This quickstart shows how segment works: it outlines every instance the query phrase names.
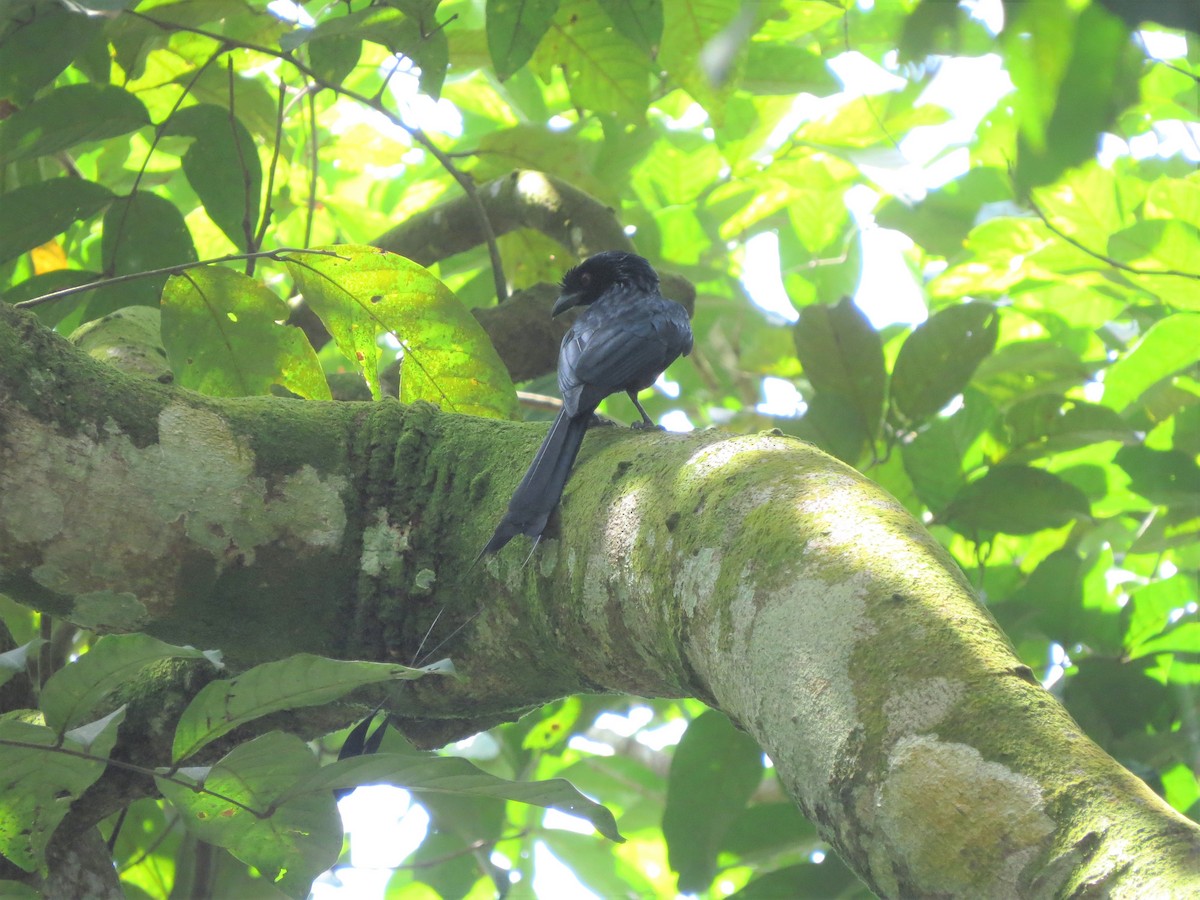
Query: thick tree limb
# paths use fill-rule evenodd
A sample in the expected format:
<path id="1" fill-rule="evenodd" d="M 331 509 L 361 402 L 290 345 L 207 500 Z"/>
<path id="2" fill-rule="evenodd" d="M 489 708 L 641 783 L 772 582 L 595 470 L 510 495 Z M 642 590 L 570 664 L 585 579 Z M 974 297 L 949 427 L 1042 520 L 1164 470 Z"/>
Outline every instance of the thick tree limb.
<path id="1" fill-rule="evenodd" d="M 221 401 L 109 372 L 17 312 L 0 308 L 0 591 L 89 627 L 137 629 L 204 647 L 220 647 L 240 665 L 304 650 L 407 662 L 440 609 L 435 641 L 470 622 L 445 648 L 465 678 L 409 682 L 380 697 L 417 740 L 443 740 L 571 692 L 599 690 L 702 698 L 726 712 L 760 742 L 792 797 L 861 877 L 883 896 L 1057 897 L 1084 893 L 1182 897 L 1200 878 L 1200 831 L 1091 743 L 1021 663 L 948 556 L 900 506 L 866 478 L 807 445 L 776 434 L 637 434 L 606 428 L 589 435 L 564 502 L 561 539 L 545 541 L 527 567 L 521 547 L 471 571 L 467 564 L 485 538 L 541 435 L 540 428 L 443 414 L 426 405 Z"/>
<path id="2" fill-rule="evenodd" d="M 559 242 L 578 259 L 603 250 L 634 250 L 632 244 L 611 209 L 577 188 L 551 175 L 531 170 L 517 170 L 508 175 L 480 185 L 477 190 L 494 232 L 499 236 L 520 228 L 533 229 Z M 374 240 L 374 246 L 403 255 L 426 266 L 472 248 L 483 242 L 473 207 L 465 197 L 458 197 L 414 216 Z"/>

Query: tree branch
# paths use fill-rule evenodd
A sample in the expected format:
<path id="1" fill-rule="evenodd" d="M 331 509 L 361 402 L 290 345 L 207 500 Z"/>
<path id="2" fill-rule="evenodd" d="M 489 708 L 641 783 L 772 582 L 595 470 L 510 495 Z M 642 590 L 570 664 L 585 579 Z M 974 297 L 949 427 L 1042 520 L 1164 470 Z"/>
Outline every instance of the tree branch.
<path id="1" fill-rule="evenodd" d="M 219 400 L 109 372 L 17 310 L 0 309 L 0 591 L 71 621 L 221 648 L 240 665 L 302 651 L 365 659 L 411 659 L 440 609 L 433 644 L 478 614 L 446 647 L 463 678 L 382 686 L 362 701 L 385 708 L 418 744 L 470 734 L 478 722 L 512 717 L 564 694 L 601 691 L 701 699 L 722 710 L 759 742 L 788 793 L 857 874 L 882 896 L 1062 896 L 1135 887 L 1152 896 L 1200 879 L 1200 830 L 1094 745 L 1017 657 L 952 560 L 899 504 L 868 479 L 805 443 L 776 434 L 635 434 L 612 428 L 590 432 L 560 510 L 560 528 L 526 567 L 520 548 L 473 569 L 468 564 L 488 533 L 545 429 L 441 413 L 429 405 L 301 403 L 270 399 Z M 414 587 L 424 569 L 437 573 L 432 589 Z"/>

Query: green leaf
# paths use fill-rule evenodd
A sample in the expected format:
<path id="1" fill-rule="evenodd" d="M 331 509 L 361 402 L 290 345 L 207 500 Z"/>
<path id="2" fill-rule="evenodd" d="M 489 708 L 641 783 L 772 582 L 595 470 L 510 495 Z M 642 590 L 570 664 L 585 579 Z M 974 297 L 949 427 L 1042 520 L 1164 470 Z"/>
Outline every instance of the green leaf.
<path id="1" fill-rule="evenodd" d="M 406 403 L 421 399 L 440 403 L 449 411 L 500 418 L 516 418 L 515 392 L 506 370 L 482 327 L 448 288 L 427 270 L 408 259 L 372 247 L 343 245 L 328 248 L 339 256 L 296 256 L 288 258 L 288 267 L 306 301 L 326 325 L 344 356 L 357 362 L 375 398 L 381 396 L 378 374 L 382 355 L 376 338 L 387 331 L 396 335 L 405 349 L 399 397 Z"/>
<path id="2" fill-rule="evenodd" d="M 655 53 L 662 39 L 663 25 L 663 7 L 662 0 L 599 0 L 599 4 L 609 16 L 618 31 L 646 53 L 650 55 Z"/>
<path id="3" fill-rule="evenodd" d="M 1118 451 L 1113 460 L 1130 476 L 1129 488 L 1153 502 L 1194 508 L 1200 504 L 1200 469 L 1193 455 L 1176 450 L 1159 451 L 1143 446 L 1126 446 Z"/>
<path id="4" fill-rule="evenodd" d="M 90 218 L 112 199 L 111 191 L 99 184 L 81 178 L 53 178 L 19 188 L 0 196 L 0 263 L 43 244 L 67 229 L 73 222 Z"/>
<path id="5" fill-rule="evenodd" d="M 1026 631 L 1032 625 L 1048 638 L 1067 646 L 1081 639 L 1081 633 L 1090 630 L 1086 619 L 1097 614 L 1095 609 L 1085 610 L 1083 604 L 1083 582 L 1088 563 L 1074 548 L 1059 548 L 1041 560 L 1025 581 L 998 609 L 997 615 L 1005 615 L 1012 609 Z"/>
<path id="6" fill-rule="evenodd" d="M 1072 34 L 1062 34 L 1062 22 L 1031 6 L 1019 22 L 1005 28 L 1006 37 L 1013 32 L 1005 60 L 1022 62 L 1012 71 L 1018 105 L 1021 111 L 1017 161 L 1014 172 L 1018 193 L 1024 195 L 1030 188 L 1055 181 L 1065 170 L 1095 156 L 1100 133 L 1107 129 L 1117 114 L 1137 97 L 1137 77 L 1143 60 L 1130 39 L 1129 27 L 1098 3 L 1082 10 L 1075 22 Z M 1056 56 L 1055 64 L 1060 66 L 1063 55 L 1070 54 L 1060 82 L 1041 65 L 1047 54 Z M 1023 97 L 1023 87 L 1033 87 L 1040 78 L 1042 83 L 1034 88 L 1043 101 L 1033 108 Z M 1034 52 L 1015 43 L 1031 25 L 1033 33 Z M 1051 101 L 1047 94 L 1047 86 L 1058 91 Z M 1047 20 L 1053 23 L 1049 29 L 1040 23 Z"/>
<path id="7" fill-rule="evenodd" d="M 1096 443 L 1108 441 L 1132 442 L 1135 438 L 1134 430 L 1114 411 L 1106 407 L 1052 394 L 1036 394 L 1014 404 L 1006 413 L 1004 422 L 1008 435 L 1008 442 L 1015 449 L 1004 458 L 1006 462 L 1024 461 Z"/>
<path id="8" fill-rule="evenodd" d="M 124 720 L 128 705 L 123 705 L 112 712 L 98 720 L 71 729 L 65 733 L 65 738 L 81 747 L 87 752 L 96 757 L 108 757 L 117 739 L 119 727 Z"/>
<path id="9" fill-rule="evenodd" d="M 182 386 L 214 396 L 249 396 L 270 394 L 271 386 L 277 384 L 307 399 L 332 399 L 315 352 L 304 333 L 296 327 L 278 324 L 289 316 L 287 304 L 259 282 L 235 270 L 209 265 L 169 278 L 162 294 L 162 338 L 174 373 Z"/>
<path id="10" fill-rule="evenodd" d="M 199 104 L 177 111 L 164 125 L 162 134 L 187 136 L 195 139 L 182 158 L 182 168 L 190 184 L 203 204 L 207 213 L 240 252 L 247 252 L 258 225 L 262 185 L 262 170 L 255 142 L 242 122 L 227 108 L 210 104 Z"/>
<path id="11" fill-rule="evenodd" d="M 522 741 L 522 749 L 549 750 L 563 743 L 571 736 L 573 727 L 578 720 L 582 710 L 582 703 L 578 697 L 569 697 L 561 701 L 558 709 L 541 720 L 528 731 Z"/>
<path id="12" fill-rule="evenodd" d="M 1044 529 L 1060 527 L 1081 516 L 1090 515 L 1090 508 L 1086 496 L 1076 487 L 1044 470 L 1018 465 L 992 466 L 983 477 L 968 484 L 959 491 L 942 516 L 945 523 L 967 536 L 988 532 L 1000 532 L 1010 534 L 1030 534 Z"/>
<path id="13" fill-rule="evenodd" d="M 904 342 L 893 368 L 891 387 L 892 408 L 906 421 L 919 422 L 935 414 L 964 390 L 980 362 L 993 351 L 999 331 L 997 312 L 991 304 L 974 302 L 946 308 L 919 326 Z"/>
<path id="14" fill-rule="evenodd" d="M 177 724 L 173 744 L 172 759 L 177 762 L 193 754 L 207 744 L 245 723 L 274 712 L 329 703 L 360 687 L 390 681 L 416 679 L 438 669 L 437 665 L 416 669 L 394 664 L 334 660 L 310 654 L 298 654 L 282 660 L 261 664 L 231 679 L 211 682 L 194 697 Z"/>
<path id="15" fill-rule="evenodd" d="M 651 66 L 648 57 L 618 31 L 598 5 L 587 0 L 560 0 L 559 9 L 551 26 L 535 51 L 533 64 L 543 81 L 549 82 L 557 70 L 565 80 L 573 103 L 580 108 L 635 121 L 643 119 L 650 97 Z"/>
<path id="16" fill-rule="evenodd" d="M 1008 174 L 995 167 L 976 166 L 961 177 L 928 194 L 923 200 L 913 205 L 894 197 L 886 199 L 875 215 L 876 222 L 882 227 L 901 231 L 931 253 L 950 258 L 962 251 L 965 238 L 971 232 L 982 205 L 1012 199 L 1011 183 Z"/>
<path id="17" fill-rule="evenodd" d="M 817 838 L 815 826 L 790 802 L 762 803 L 747 807 L 731 825 L 724 837 L 721 850 L 743 856 L 762 858 L 769 853 L 785 849 L 793 849 Z"/>
<path id="18" fill-rule="evenodd" d="M 0 687 L 19 674 L 24 674 L 31 655 L 37 652 L 46 642 L 43 638 L 37 637 L 25 644 L 0 654 Z"/>
<path id="19" fill-rule="evenodd" d="M 10 880 L 0 880 L 0 895 L 8 900 L 43 900 L 43 895 L 27 883 Z"/>
<path id="20" fill-rule="evenodd" d="M 538 44 L 548 29 L 558 9 L 559 0 L 486 0 L 486 29 L 489 51 L 497 75 L 503 82 L 530 60 Z"/>
<path id="21" fill-rule="evenodd" d="M 1080 358 L 1078 352 L 1050 339 L 1009 342 L 981 361 L 971 382 L 987 395 L 1000 408 L 1022 399 L 1040 394 L 1061 395 L 1085 383 L 1091 376 L 1090 368 Z"/>
<path id="22" fill-rule="evenodd" d="M 779 869 L 755 878 L 740 890 L 727 896 L 727 900 L 772 900 L 784 897 L 839 897 L 862 886 L 855 875 L 834 853 L 829 852 L 821 863 L 804 863 Z"/>
<path id="23" fill-rule="evenodd" d="M 759 41 L 750 41 L 741 84 L 743 89 L 759 95 L 793 95 L 801 93 L 810 93 L 816 96 L 828 96 L 839 91 L 839 83 L 829 68 L 823 55 L 812 48 L 788 44 Z"/>
<path id="24" fill-rule="evenodd" d="M 594 836 L 575 833 L 557 828 L 541 829 L 539 840 L 544 841 L 555 857 L 562 861 L 585 886 L 601 898 L 651 898 L 659 895 L 653 883 L 637 864 L 636 859 L 627 859 L 623 854 L 614 853 L 609 845 L 595 840 Z"/>
<path id="25" fill-rule="evenodd" d="M 38 90 L 48 84 L 91 42 L 99 36 L 105 20 L 76 12 L 58 4 L 34 4 L 26 13 L 27 17 L 0 38 L 0 99 L 8 99 L 16 106 L 25 106 Z"/>
<path id="26" fill-rule="evenodd" d="M 154 194 L 139 191 L 131 197 L 115 199 L 104 215 L 101 249 L 105 272 L 111 275 L 131 274 L 197 261 L 197 255 L 188 229 L 178 208 L 169 201 Z M 167 276 L 163 275 L 96 290 L 88 308 L 93 317 L 130 305 L 157 305 Z"/>
<path id="27" fill-rule="evenodd" d="M 285 798 L 285 794 L 317 768 L 316 758 L 301 738 L 273 731 L 237 747 L 209 769 L 179 771 L 181 777 L 191 776 L 205 789 L 202 793 L 165 778 L 155 779 L 161 793 L 179 809 L 182 824 L 199 839 L 224 848 L 245 863 L 255 866 L 277 889 L 298 900 L 307 897 L 313 880 L 336 862 L 343 842 L 340 820 L 332 792 L 310 792 Z"/>
<path id="28" fill-rule="evenodd" d="M 1124 644 L 1131 658 L 1146 654 L 1143 647 L 1168 632 L 1172 616 L 1185 609 L 1195 598 L 1194 584 L 1190 576 L 1178 574 L 1171 577 L 1145 585 L 1134 590 L 1129 601 L 1131 611 L 1128 625 L 1124 637 Z M 1193 651 L 1200 651 L 1200 646 L 1187 648 Z"/>
<path id="29" fill-rule="evenodd" d="M 437 23 L 431 14 L 426 18 L 410 6 L 403 9 L 385 5 L 376 5 L 321 21 L 315 28 L 302 32 L 293 32 L 285 42 L 289 49 L 306 42 L 314 46 L 331 41 L 341 41 L 341 49 L 335 50 L 333 74 L 348 73 L 348 39 L 363 40 L 382 45 L 391 53 L 405 55 L 420 68 L 420 89 L 435 99 L 439 98 L 449 61 L 449 53 L 444 23 Z M 317 51 L 316 60 L 320 60 L 322 51 Z"/>
<path id="30" fill-rule="evenodd" d="M 581 794 L 564 779 L 529 782 L 509 781 L 484 772 L 465 759 L 457 757 L 423 757 L 394 753 L 379 753 L 340 760 L 323 767 L 296 785 L 285 796 L 285 800 L 308 792 L 325 793 L 367 784 L 388 783 L 420 793 L 434 793 L 511 800 L 549 809 L 554 809 L 585 819 L 610 841 L 623 842 L 610 811 Z"/>
<path id="31" fill-rule="evenodd" d="M 829 394 L 817 393 L 807 401 L 807 408 L 800 421 L 782 419 L 779 427 L 786 432 L 816 445 L 826 452 L 851 465 L 856 465 L 863 453 L 868 440 L 867 431 L 857 415 L 846 415 L 845 402 Z"/>
<path id="32" fill-rule="evenodd" d="M 100 637 L 89 651 L 51 676 L 43 688 L 40 703 L 47 725 L 61 733 L 86 720 L 113 690 L 135 679 L 145 666 L 158 660 L 172 658 L 205 658 L 205 653 L 194 648 L 171 645 L 144 634 L 113 635 Z"/>
<path id="33" fill-rule="evenodd" d="M 1138 399 L 1144 391 L 1159 381 L 1200 360 L 1200 314 L 1176 313 L 1159 320 L 1150 327 L 1130 352 L 1120 358 L 1105 372 L 1103 402 L 1105 406 L 1119 412 Z"/>
<path id="34" fill-rule="evenodd" d="M 702 106 L 717 125 L 722 124 L 725 102 L 739 82 L 747 50 L 744 38 L 732 46 L 733 55 L 727 64 L 728 73 L 720 86 L 713 83 L 702 58 L 706 49 L 735 19 L 743 7 L 735 0 L 695 0 L 685 3 L 663 3 L 664 20 L 661 45 L 657 59 L 669 74 L 671 81 L 681 87 Z"/>
<path id="35" fill-rule="evenodd" d="M 696 893 L 709 887 L 716 872 L 718 852 L 732 823 L 742 812 L 763 775 L 762 751 L 751 737 L 735 728 L 724 714 L 712 709 L 691 722 L 675 750 L 668 781 L 667 801 L 662 824 L 663 836 L 667 843 L 670 867 L 679 874 L 678 889 L 685 893 Z"/>
<path id="36" fill-rule="evenodd" d="M 353 71 L 361 56 L 363 41 L 351 35 L 338 35 L 312 40 L 307 44 L 310 64 L 319 77 L 334 85 L 340 85 L 346 77 Z"/>
<path id="37" fill-rule="evenodd" d="M 833 306 L 815 304 L 803 308 L 793 332 L 798 357 L 808 379 L 817 393 L 843 405 L 843 415 L 854 416 L 865 439 L 870 442 L 876 437 L 882 420 L 886 375 L 882 344 L 879 335 L 851 298 L 846 297 Z"/>
<path id="38" fill-rule="evenodd" d="M 56 748 L 83 753 L 85 748 L 69 740 L 62 740 L 52 728 L 9 719 L 0 721 L 0 853 L 26 871 L 33 871 L 43 865 L 46 846 L 58 825 L 70 809 L 71 802 L 81 796 L 104 772 L 106 765 L 103 760 L 91 760 L 56 752 Z"/>
<path id="39" fill-rule="evenodd" d="M 892 144 L 902 135 L 919 126 L 942 124 L 949 119 L 949 112 L 935 104 L 913 105 L 919 84 L 898 93 L 884 96 L 861 96 L 805 123 L 797 131 L 793 140 L 826 148 L 863 149 L 881 144 Z"/>
<path id="40" fill-rule="evenodd" d="M 1153 657 L 1128 661 L 1095 657 L 1080 659 L 1075 674 L 1066 680 L 1062 698 L 1067 709 L 1092 738 L 1111 749 L 1112 739 L 1144 732 L 1149 728 L 1158 731 L 1168 730 L 1178 714 L 1178 707 L 1172 696 L 1172 690 L 1146 670 L 1156 665 Z"/>
<path id="41" fill-rule="evenodd" d="M 77 84 L 57 88 L 42 96 L 35 102 L 0 121 L 0 165 L 59 152 L 84 142 L 98 141 L 129 133 L 150 123 L 149 115 L 140 100 L 121 88 L 109 85 Z"/>
<path id="42" fill-rule="evenodd" d="M 969 387 L 963 394 L 963 407 L 950 417 L 934 419 L 911 440 L 901 445 L 903 465 L 920 500 L 935 514 L 944 510 L 965 482 L 965 474 L 985 462 L 980 446 L 983 438 L 998 416 L 996 408 L 982 392 Z"/>

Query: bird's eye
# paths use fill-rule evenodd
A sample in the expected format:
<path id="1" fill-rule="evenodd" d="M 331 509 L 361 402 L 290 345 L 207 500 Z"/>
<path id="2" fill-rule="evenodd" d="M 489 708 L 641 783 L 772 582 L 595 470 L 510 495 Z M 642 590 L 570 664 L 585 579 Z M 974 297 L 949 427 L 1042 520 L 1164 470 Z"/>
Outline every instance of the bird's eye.
<path id="1" fill-rule="evenodd" d="M 592 276 L 588 273 L 582 273 L 580 277 L 580 281 L 582 285 L 586 287 L 589 286 L 592 280 Z"/>

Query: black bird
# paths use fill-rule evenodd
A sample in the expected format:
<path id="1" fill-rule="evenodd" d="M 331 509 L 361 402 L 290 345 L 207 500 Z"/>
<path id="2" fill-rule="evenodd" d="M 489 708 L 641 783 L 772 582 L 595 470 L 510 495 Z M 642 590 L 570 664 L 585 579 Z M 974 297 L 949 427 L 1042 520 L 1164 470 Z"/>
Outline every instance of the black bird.
<path id="1" fill-rule="evenodd" d="M 535 548 L 563 491 L 591 418 L 602 399 L 621 390 L 627 393 L 643 419 L 634 428 L 656 428 L 637 399 L 637 392 L 650 386 L 671 362 L 692 350 L 693 336 L 685 307 L 660 295 L 658 275 L 644 258 L 629 252 L 607 251 L 595 255 L 566 273 L 552 316 L 579 305 L 587 307 L 564 336 L 559 353 L 558 382 L 564 404 L 510 502 L 508 509 L 480 556 L 498 551 L 518 533 L 534 538 Z"/>

